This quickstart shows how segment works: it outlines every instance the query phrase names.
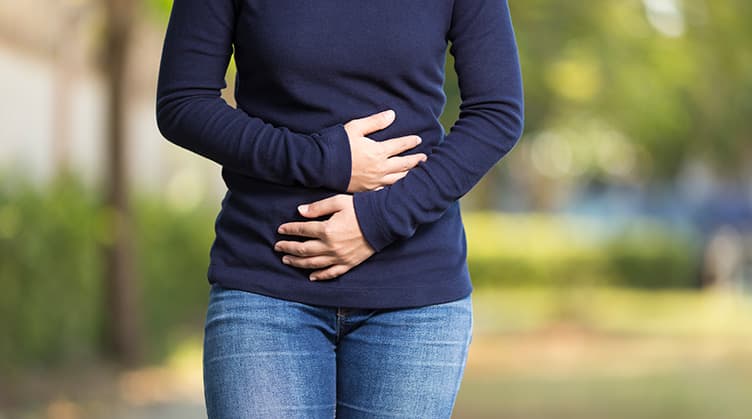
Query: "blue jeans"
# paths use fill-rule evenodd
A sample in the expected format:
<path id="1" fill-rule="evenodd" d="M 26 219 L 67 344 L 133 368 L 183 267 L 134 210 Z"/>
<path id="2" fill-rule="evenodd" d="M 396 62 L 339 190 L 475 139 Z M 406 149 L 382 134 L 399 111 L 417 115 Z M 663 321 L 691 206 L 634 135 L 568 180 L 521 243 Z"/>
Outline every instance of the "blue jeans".
<path id="1" fill-rule="evenodd" d="M 210 291 L 205 327 L 203 361 L 204 395 L 209 419 L 255 418 L 428 418 L 450 418 L 463 374 L 472 335 L 472 309 L 471 296 L 451 302 L 406 309 L 368 309 L 310 305 L 239 290 L 229 289 L 213 284 Z"/>

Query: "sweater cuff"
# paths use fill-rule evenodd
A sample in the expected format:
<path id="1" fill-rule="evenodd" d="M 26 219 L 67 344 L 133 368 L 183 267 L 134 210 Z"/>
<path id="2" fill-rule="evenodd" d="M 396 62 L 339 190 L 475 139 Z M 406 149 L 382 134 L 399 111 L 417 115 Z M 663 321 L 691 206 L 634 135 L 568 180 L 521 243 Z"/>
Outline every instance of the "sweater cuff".
<path id="1" fill-rule="evenodd" d="M 350 144 L 348 135 L 342 122 L 325 128 L 312 135 L 314 139 L 318 141 L 323 145 L 324 151 L 323 174 L 322 185 L 339 192 L 346 192 L 350 182 L 352 169 L 352 158 Z"/>
<path id="2" fill-rule="evenodd" d="M 379 206 L 377 194 L 386 190 L 386 188 L 379 191 L 371 191 L 357 192 L 353 193 L 353 205 L 355 214 L 362 233 L 366 241 L 378 252 L 394 241 L 384 227 L 383 223 L 385 215 Z"/>

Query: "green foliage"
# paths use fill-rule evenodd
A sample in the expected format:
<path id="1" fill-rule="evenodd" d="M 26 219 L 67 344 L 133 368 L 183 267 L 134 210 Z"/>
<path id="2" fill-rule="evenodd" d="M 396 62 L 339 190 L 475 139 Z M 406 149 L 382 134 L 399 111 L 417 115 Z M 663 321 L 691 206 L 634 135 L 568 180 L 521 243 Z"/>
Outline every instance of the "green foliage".
<path id="1" fill-rule="evenodd" d="M 142 0 L 143 9 L 147 12 L 146 13 L 156 21 L 160 22 L 165 23 L 169 17 L 170 11 L 172 6 L 173 0 Z"/>
<path id="2" fill-rule="evenodd" d="M 43 361 L 55 361 L 68 357 L 92 354 L 92 344 L 99 329 L 101 292 L 99 282 L 100 258 L 94 245 L 100 238 L 100 219 L 94 210 L 94 196 L 65 178 L 59 178 L 49 189 L 37 190 L 33 186 L 17 183 L 14 190 L 10 190 L 11 182 L 6 182 L 0 194 L 0 273 L 0 330 L 3 337 L 0 341 L 0 360 L 12 363 L 22 358 Z"/>
<path id="3" fill-rule="evenodd" d="M 201 324 L 208 298 L 208 284 L 206 275 L 209 261 L 209 250 L 214 236 L 213 219 L 216 215 L 212 208 L 202 207 L 187 212 L 172 209 L 156 197 L 142 196 L 137 199 L 136 210 L 136 240 L 138 272 L 140 276 L 144 327 L 152 358 L 160 358 L 182 337 L 180 325 L 187 324 L 192 328 Z"/>
<path id="4" fill-rule="evenodd" d="M 748 155 L 739 152 L 752 131 L 752 121 L 747 116 L 752 108 L 752 55 L 746 46 L 752 35 L 752 3 L 745 0 L 708 1 L 692 0 L 660 2 L 664 9 L 657 6 L 659 2 L 614 0 L 594 2 L 561 2 L 549 0 L 510 1 L 521 54 L 526 94 L 526 132 L 555 131 L 582 120 L 602 121 L 622 133 L 641 152 L 640 173 L 648 178 L 672 177 L 688 157 L 704 160 L 723 173 L 733 173 L 748 162 Z"/>
<path id="5" fill-rule="evenodd" d="M 103 278 L 102 245 L 110 240 L 105 223 L 110 213 L 102 206 L 99 195 L 72 177 L 62 175 L 47 187 L 39 188 L 19 180 L 4 180 L 0 196 L 0 299 L 0 367 L 27 363 L 54 364 L 65 360 L 95 356 L 99 353 L 103 318 Z M 190 212 L 172 210 L 154 197 L 138 196 L 133 200 L 137 256 L 137 279 L 136 290 L 140 291 L 143 327 L 149 343 L 148 354 L 151 359 L 162 356 L 180 331 L 175 326 L 199 319 L 206 304 L 208 251 L 213 237 L 212 210 L 203 207 Z"/>
<path id="6" fill-rule="evenodd" d="M 539 285 L 560 287 L 598 285 L 607 285 L 654 288 L 692 287 L 696 285 L 696 265 L 698 250 L 692 243 L 691 238 L 668 229 L 648 220 L 634 220 L 619 234 L 601 238 L 596 237 L 600 228 L 596 223 L 554 215 L 528 214 L 513 215 L 490 212 L 472 212 L 464 215 L 468 244 L 468 261 L 474 284 L 479 286 L 500 285 L 506 286 Z"/>

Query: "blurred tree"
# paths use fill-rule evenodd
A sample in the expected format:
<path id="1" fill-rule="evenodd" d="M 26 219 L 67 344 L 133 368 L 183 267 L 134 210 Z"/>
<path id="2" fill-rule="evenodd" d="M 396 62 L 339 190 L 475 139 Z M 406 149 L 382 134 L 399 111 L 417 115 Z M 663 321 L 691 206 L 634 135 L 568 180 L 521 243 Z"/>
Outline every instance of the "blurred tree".
<path id="1" fill-rule="evenodd" d="M 53 84 L 52 99 L 53 103 L 52 108 L 53 159 L 55 166 L 55 171 L 59 173 L 66 172 L 70 169 L 69 152 L 71 145 L 72 96 L 71 91 L 73 74 L 75 70 L 75 56 L 72 52 L 78 45 L 75 38 L 75 33 L 81 17 L 81 8 L 67 0 L 55 3 L 59 18 L 56 22 L 58 26 L 56 31 L 57 35 L 54 41 L 53 53 L 56 64 Z"/>
<path id="2" fill-rule="evenodd" d="M 139 361 L 142 355 L 142 347 L 139 315 L 135 274 L 132 218 L 128 194 L 124 140 L 125 112 L 125 76 L 128 48 L 136 4 L 130 0 L 104 0 L 105 22 L 102 56 L 106 79 L 108 109 L 107 118 L 107 133 L 108 145 L 106 158 L 105 205 L 111 213 L 110 224 L 111 240 L 104 246 L 105 260 L 105 286 L 107 320 L 105 334 L 108 352 L 118 360 L 128 364 L 133 364 Z"/>
<path id="3" fill-rule="evenodd" d="M 752 54 L 746 45 L 752 37 L 752 3 L 745 0 L 728 0 L 717 2 L 702 0 L 615 0 L 592 2 L 559 2 L 551 0 L 510 1 L 521 51 L 525 81 L 528 134 L 598 120 L 622 133 L 629 142 L 645 152 L 638 156 L 650 161 L 637 161 L 634 170 L 651 180 L 669 179 L 676 175 L 688 159 L 699 159 L 714 167 L 720 174 L 733 175 L 749 163 L 752 151 L 752 120 L 748 116 L 752 110 Z"/>

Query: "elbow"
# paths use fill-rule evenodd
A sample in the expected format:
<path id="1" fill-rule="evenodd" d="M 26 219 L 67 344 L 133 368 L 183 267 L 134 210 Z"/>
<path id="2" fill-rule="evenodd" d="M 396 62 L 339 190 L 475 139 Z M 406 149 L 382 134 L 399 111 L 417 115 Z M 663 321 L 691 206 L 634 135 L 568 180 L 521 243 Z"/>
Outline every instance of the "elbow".
<path id="1" fill-rule="evenodd" d="M 514 94 L 507 96 L 503 102 L 505 106 L 504 107 L 505 121 L 507 138 L 509 138 L 513 146 L 519 141 L 523 134 L 525 126 L 525 104 L 524 93 L 521 81 L 518 83 Z"/>
<path id="2" fill-rule="evenodd" d="M 175 128 L 173 107 L 162 97 L 158 96 L 157 99 L 155 112 L 157 128 L 162 136 L 169 141 L 174 141 L 174 126 Z"/>
<path id="3" fill-rule="evenodd" d="M 164 117 L 160 117 L 160 113 L 157 113 L 156 122 L 157 127 L 159 132 L 164 139 L 171 141 L 172 136 L 169 127 L 165 121 Z"/>
<path id="4" fill-rule="evenodd" d="M 502 120 L 500 126 L 502 137 L 506 139 L 504 149 L 504 153 L 507 153 L 518 143 L 524 132 L 525 125 L 524 110 L 522 103 L 519 103 L 509 107 L 503 114 Z"/>
<path id="5" fill-rule="evenodd" d="M 525 123 L 525 112 L 524 99 L 520 91 L 520 94 L 514 102 L 511 108 L 510 116 L 511 126 L 510 130 L 513 138 L 517 141 L 522 137 L 524 131 Z"/>
<path id="6" fill-rule="evenodd" d="M 169 134 L 170 128 L 168 110 L 169 109 L 168 102 L 168 95 L 165 86 L 162 73 L 162 69 L 160 66 L 160 71 L 158 77 L 155 98 L 155 122 L 160 133 L 164 138 L 169 139 Z"/>
<path id="7" fill-rule="evenodd" d="M 169 136 L 169 124 L 167 111 L 167 107 L 165 104 L 165 100 L 164 96 L 158 94 L 156 98 L 155 114 L 156 120 L 156 124 L 159 131 L 163 137 L 168 138 Z"/>
<path id="8" fill-rule="evenodd" d="M 176 138 L 180 136 L 178 132 L 181 128 L 182 120 L 186 119 L 181 115 L 185 114 L 187 106 L 191 104 L 192 97 L 184 87 L 166 83 L 162 81 L 160 76 L 156 92 L 155 110 L 156 124 L 159 131 L 164 138 L 174 143 Z"/>
<path id="9" fill-rule="evenodd" d="M 521 106 L 510 115 L 509 120 L 509 135 L 516 143 L 521 138 L 524 132 L 525 122 L 524 114 L 524 110 L 522 106 Z"/>
<path id="10" fill-rule="evenodd" d="M 157 128 L 164 138 L 178 145 L 182 145 L 188 133 L 198 134 L 215 106 L 217 101 L 222 101 L 218 91 L 205 94 L 182 90 L 164 91 L 158 90 L 156 98 L 155 115 Z"/>

